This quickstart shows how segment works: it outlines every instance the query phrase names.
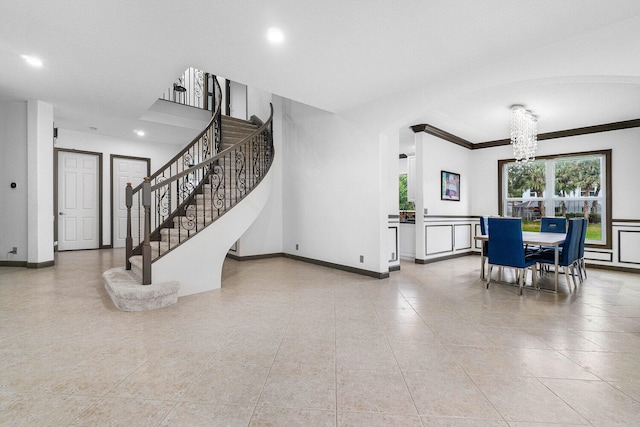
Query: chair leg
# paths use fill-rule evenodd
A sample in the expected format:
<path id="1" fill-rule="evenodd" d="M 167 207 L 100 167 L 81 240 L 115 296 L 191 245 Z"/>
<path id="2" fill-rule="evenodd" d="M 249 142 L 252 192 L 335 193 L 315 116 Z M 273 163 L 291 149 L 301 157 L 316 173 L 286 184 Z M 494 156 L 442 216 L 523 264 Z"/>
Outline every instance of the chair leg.
<path id="1" fill-rule="evenodd" d="M 569 290 L 570 295 L 572 292 L 570 279 L 569 278 L 568 267 L 564 266 L 566 267 L 563 267 L 565 276 L 566 278 L 567 283 Z"/>
<path id="2" fill-rule="evenodd" d="M 481 254 L 481 270 L 480 275 L 481 279 L 485 279 L 485 259 L 484 255 Z"/>
<path id="3" fill-rule="evenodd" d="M 583 280 L 582 272 L 579 259 L 573 265 L 573 267 L 571 267 L 575 270 L 578 280 L 579 284 L 582 284 Z"/>
<path id="4" fill-rule="evenodd" d="M 534 264 L 532 266 L 532 284 L 535 290 L 536 288 L 537 290 L 537 266 L 538 265 Z"/>
<path id="5" fill-rule="evenodd" d="M 488 274 L 487 279 L 486 286 L 487 290 L 491 281 L 491 277 L 493 268 L 493 265 L 489 265 L 488 270 Z"/>
<path id="6" fill-rule="evenodd" d="M 519 294 L 522 295 L 523 293 L 523 284 L 525 276 L 525 270 L 519 270 L 519 276 L 518 280 L 519 288 Z"/>

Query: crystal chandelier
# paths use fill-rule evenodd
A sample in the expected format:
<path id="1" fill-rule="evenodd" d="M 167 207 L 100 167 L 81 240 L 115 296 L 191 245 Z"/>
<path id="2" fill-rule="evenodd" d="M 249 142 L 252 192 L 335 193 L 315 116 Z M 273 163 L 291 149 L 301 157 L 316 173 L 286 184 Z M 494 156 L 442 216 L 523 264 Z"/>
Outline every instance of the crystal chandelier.
<path id="1" fill-rule="evenodd" d="M 516 161 L 531 162 L 535 160 L 535 153 L 537 146 L 537 118 L 533 115 L 521 105 L 513 105 L 511 119 L 511 143 L 513 147 L 514 155 Z"/>

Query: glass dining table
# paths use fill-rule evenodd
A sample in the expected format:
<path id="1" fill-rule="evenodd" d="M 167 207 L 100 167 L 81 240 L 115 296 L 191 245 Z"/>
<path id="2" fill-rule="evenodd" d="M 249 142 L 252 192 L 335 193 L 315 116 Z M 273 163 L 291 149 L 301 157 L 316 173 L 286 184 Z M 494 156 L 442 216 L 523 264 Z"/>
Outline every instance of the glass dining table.
<path id="1" fill-rule="evenodd" d="M 558 292 L 559 249 L 560 245 L 565 242 L 566 234 L 561 233 L 537 232 L 523 231 L 522 234 L 524 244 L 537 246 L 554 247 L 554 281 L 555 279 L 554 293 Z M 474 237 L 476 241 L 485 242 L 489 240 L 487 235 L 478 235 Z M 484 260 L 482 266 L 484 270 Z"/>

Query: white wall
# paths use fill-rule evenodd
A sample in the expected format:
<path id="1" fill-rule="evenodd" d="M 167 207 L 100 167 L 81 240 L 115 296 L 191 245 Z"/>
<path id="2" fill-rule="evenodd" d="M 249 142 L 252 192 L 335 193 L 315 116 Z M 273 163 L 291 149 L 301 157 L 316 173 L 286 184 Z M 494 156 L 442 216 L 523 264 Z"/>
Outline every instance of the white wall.
<path id="1" fill-rule="evenodd" d="M 269 112 L 265 115 L 264 107 L 249 112 L 258 116 L 261 120 L 266 121 L 270 114 L 269 102 L 273 102 L 274 108 L 273 130 L 275 158 L 270 170 L 272 185 L 271 193 L 262 211 L 255 221 L 238 241 L 237 255 L 242 257 L 269 254 L 283 253 L 283 196 L 282 181 L 283 153 L 282 106 L 283 102 L 282 98 L 275 97 L 267 99 L 263 97 L 253 102 L 251 96 L 248 103 L 257 107 L 265 104 Z M 250 90 L 250 94 L 255 92 Z"/>
<path id="2" fill-rule="evenodd" d="M 81 132 L 64 129 L 59 129 L 56 148 L 71 149 L 102 153 L 102 175 L 103 179 L 102 186 L 102 224 L 103 240 L 102 245 L 111 245 L 111 185 L 110 156 L 115 155 L 150 158 L 152 173 L 162 166 L 182 149 L 188 142 L 178 145 L 163 144 L 116 138 L 98 134 Z"/>
<path id="3" fill-rule="evenodd" d="M 53 199 L 53 105 L 41 101 L 31 100 L 27 102 L 27 148 L 28 200 L 27 208 L 28 214 L 27 237 L 28 241 L 27 256 L 28 263 L 35 266 L 42 266 L 54 262 Z"/>
<path id="4" fill-rule="evenodd" d="M 253 87 L 247 87 L 247 102 L 248 120 L 254 115 L 264 122 L 267 120 L 270 115 L 270 108 L 269 104 L 272 102 L 272 94 Z"/>
<path id="5" fill-rule="evenodd" d="M 640 158 L 640 128 L 629 129 L 556 139 L 539 141 L 537 155 L 541 156 L 610 149 L 612 150 L 612 219 L 640 219 L 640 198 L 634 196 L 637 192 L 637 184 L 640 180 L 640 170 L 637 163 Z M 471 214 L 476 215 L 498 215 L 498 168 L 497 163 L 499 159 L 513 159 L 513 153 L 510 146 L 499 147 L 472 151 L 474 168 L 472 172 L 474 187 L 472 197 Z"/>
<path id="6" fill-rule="evenodd" d="M 420 131 L 416 136 L 416 144 L 423 144 L 423 156 L 422 161 L 424 185 L 424 208 L 428 210 L 428 215 L 452 215 L 465 216 L 470 214 L 473 192 L 478 191 L 473 176 L 473 172 L 476 162 L 473 158 L 471 150 L 462 147 Z M 441 174 L 442 170 L 460 174 L 460 201 L 441 200 Z M 421 164 L 417 158 L 416 169 Z"/>
<path id="7" fill-rule="evenodd" d="M 388 259 L 381 260 L 382 230 L 387 228 L 387 217 L 382 222 L 381 165 L 379 136 L 340 115 L 331 113 L 289 100 L 284 102 L 283 121 L 284 146 L 283 197 L 284 235 L 283 249 L 287 253 L 374 272 L 386 272 L 388 268 Z M 364 256 L 364 263 L 359 263 L 360 255 Z"/>
<path id="8" fill-rule="evenodd" d="M 27 261 L 27 207 L 28 193 L 27 170 L 27 101 L 0 102 L 0 218 L 4 219 L 0 228 L 0 260 L 21 261 Z M 14 247 L 18 247 L 18 253 L 14 255 L 8 253 Z M 10 185 L 14 181 L 17 185 L 16 189 L 11 189 Z M 11 218 L 10 222 L 5 219 Z"/>

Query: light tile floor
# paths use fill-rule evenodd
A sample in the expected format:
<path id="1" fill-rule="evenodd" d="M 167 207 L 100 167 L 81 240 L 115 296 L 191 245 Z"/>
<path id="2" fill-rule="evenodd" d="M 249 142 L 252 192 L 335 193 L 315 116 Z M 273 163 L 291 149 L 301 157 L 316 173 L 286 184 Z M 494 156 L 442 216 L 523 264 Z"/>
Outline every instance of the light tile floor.
<path id="1" fill-rule="evenodd" d="M 54 267 L 44 269 L 0 268 L 0 425 L 55 426 L 135 425 L 410 426 L 444 425 L 451 426 L 608 425 L 616 424 L 640 425 L 640 275 L 589 269 L 589 279 L 571 296 L 563 281 L 558 295 L 527 290 L 521 297 L 515 288 L 494 283 L 488 291 L 478 277 L 479 258 L 472 256 L 425 265 L 402 262 L 402 270 L 383 281 L 282 258 L 247 262 L 226 261 L 222 289 L 179 299 L 178 305 L 152 312 L 130 313 L 116 311 L 104 289 L 100 273 L 122 262 L 122 249 L 59 253 Z"/>

